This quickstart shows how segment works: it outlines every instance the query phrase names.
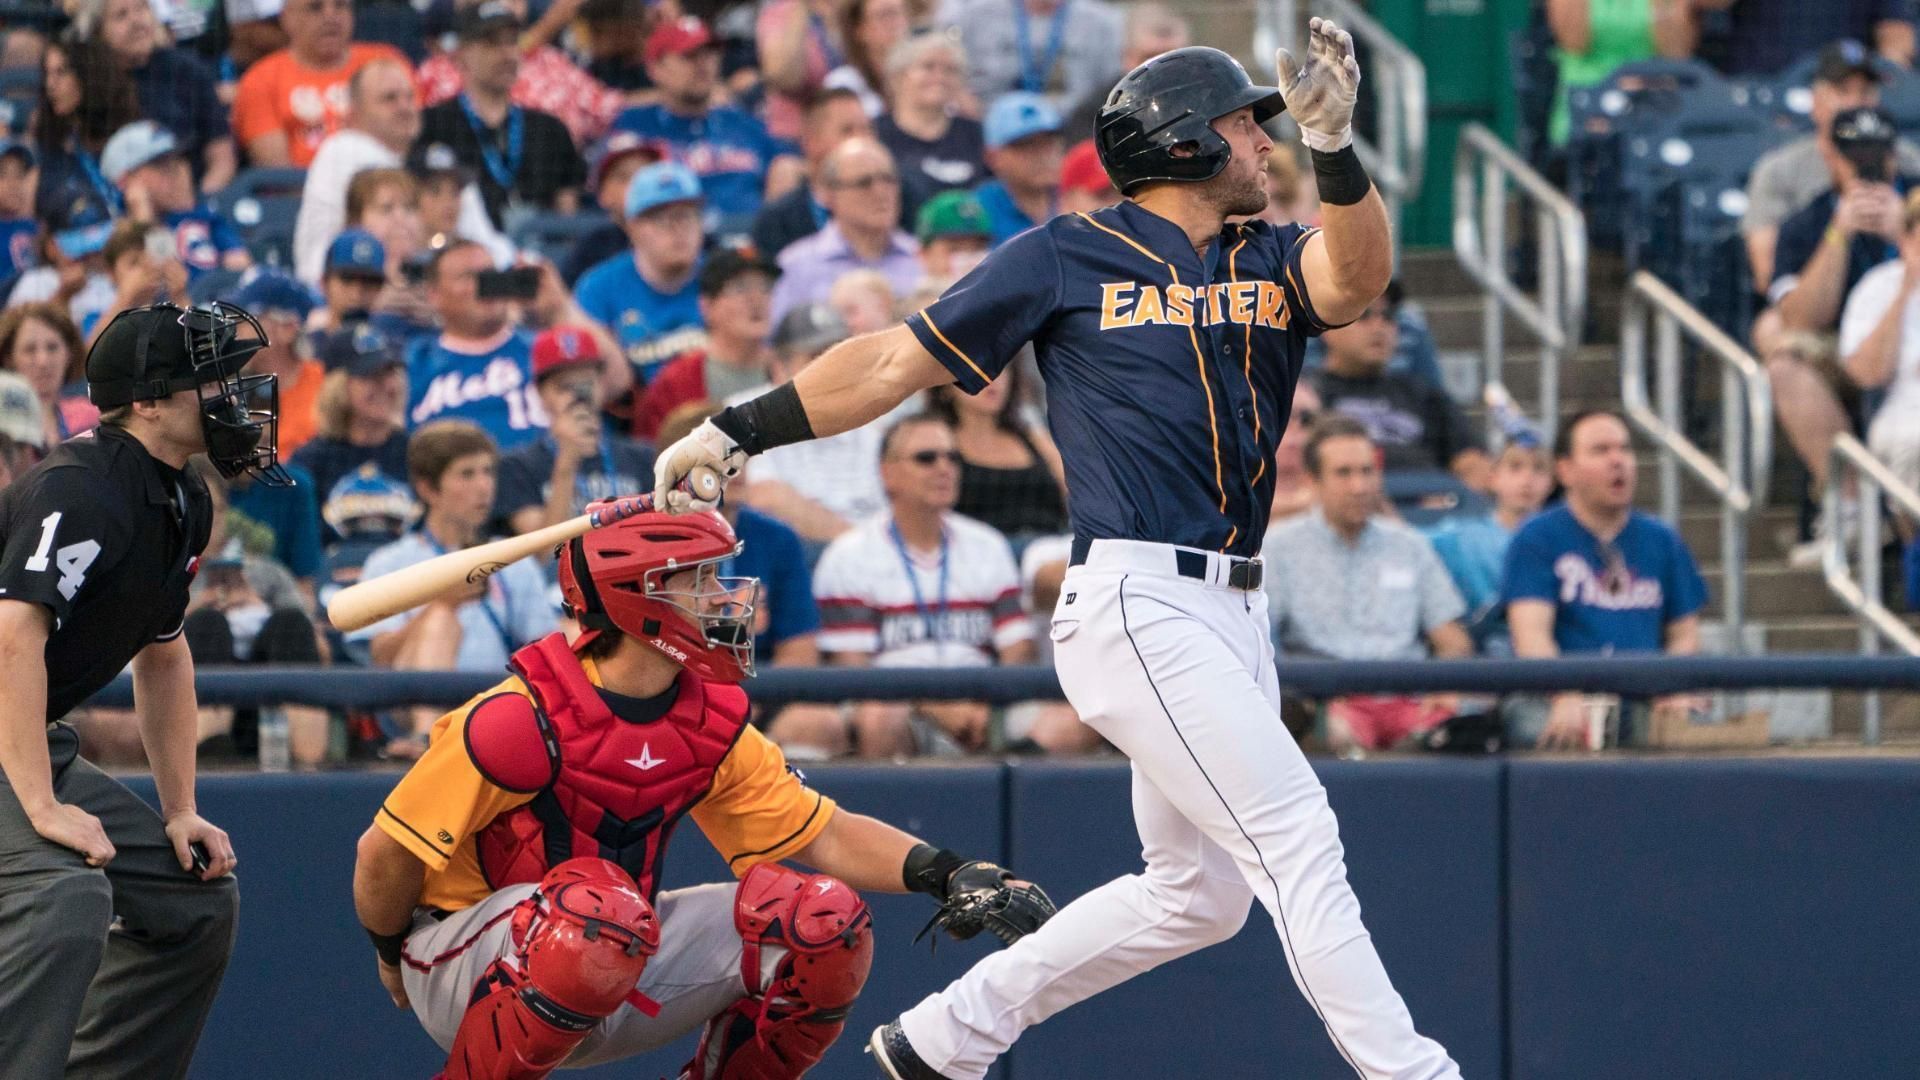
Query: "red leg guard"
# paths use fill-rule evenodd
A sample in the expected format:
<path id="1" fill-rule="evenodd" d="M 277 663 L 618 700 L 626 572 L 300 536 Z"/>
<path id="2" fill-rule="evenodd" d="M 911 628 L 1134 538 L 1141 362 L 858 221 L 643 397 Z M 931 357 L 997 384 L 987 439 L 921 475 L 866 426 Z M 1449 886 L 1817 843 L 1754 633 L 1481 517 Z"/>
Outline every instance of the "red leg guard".
<path id="1" fill-rule="evenodd" d="M 534 893 L 515 910 L 512 922 L 514 955 L 495 962 L 477 985 L 451 1049 L 444 1080 L 541 1080 L 560 1065 L 600 1020 L 614 1013 L 632 990 L 659 943 L 659 926 L 653 909 L 624 870 L 605 860 L 577 857 L 549 870 Z"/>
<path id="2" fill-rule="evenodd" d="M 683 1072 L 680 1080 L 794 1080 L 816 1065 L 841 1033 L 847 1013 L 869 975 L 873 948 L 871 912 L 855 891 L 832 877 L 806 874 L 767 863 L 752 869 L 738 887 L 735 920 L 744 942 L 743 977 L 750 994 L 710 1020 L 694 1059 Z M 761 949 L 771 945 L 788 950 L 768 986 L 761 986 Z"/>

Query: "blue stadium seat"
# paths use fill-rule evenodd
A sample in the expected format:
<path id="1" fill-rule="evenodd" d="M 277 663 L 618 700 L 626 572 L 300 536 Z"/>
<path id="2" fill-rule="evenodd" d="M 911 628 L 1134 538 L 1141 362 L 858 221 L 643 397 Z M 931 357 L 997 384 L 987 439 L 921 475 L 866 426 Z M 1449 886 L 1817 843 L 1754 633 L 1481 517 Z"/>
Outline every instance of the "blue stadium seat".
<path id="1" fill-rule="evenodd" d="M 227 299 L 238 290 L 244 272 L 224 269 L 216 269 L 203 272 L 190 283 L 189 296 L 193 304 L 202 305 L 217 299 Z"/>
<path id="2" fill-rule="evenodd" d="M 1596 246 L 1618 250 L 1622 239 L 1620 226 L 1627 212 L 1620 191 L 1624 141 L 1632 135 L 1666 131 L 1685 107 L 1695 107 L 1717 95 L 1732 103 L 1734 90 L 1716 71 L 1697 61 L 1648 60 L 1621 65 L 1601 84 L 1569 91 L 1570 123 L 1567 190 L 1587 213 L 1592 241 Z"/>
<path id="3" fill-rule="evenodd" d="M 542 212 L 533 214 L 512 225 L 509 238 L 517 248 L 538 254 L 557 264 L 581 237 L 608 223 L 609 219 L 604 211 L 596 207 L 576 213 Z"/>
<path id="4" fill-rule="evenodd" d="M 1423 529 L 1434 527 L 1448 517 L 1485 514 L 1491 511 L 1491 504 L 1485 496 L 1469 488 L 1451 473 L 1440 469 L 1397 469 L 1388 471 L 1383 478 L 1383 491 L 1407 525 Z"/>
<path id="5" fill-rule="evenodd" d="M 266 265 L 291 268 L 294 229 L 305 179 L 305 170 L 290 168 L 254 168 L 240 171 L 226 187 L 209 199 L 211 208 L 235 226 L 256 261 Z"/>
<path id="6" fill-rule="evenodd" d="M 42 79 L 39 71 L 34 68 L 0 68 L 0 133 L 19 135 L 24 133 L 39 104 Z"/>
<path id="7" fill-rule="evenodd" d="M 1554 40 L 1544 18 L 1537 13 L 1527 27 L 1513 32 L 1509 38 L 1509 67 L 1515 90 L 1516 108 L 1515 146 L 1518 153 L 1537 169 L 1544 171 L 1551 151 L 1548 131 L 1558 88 L 1558 70 L 1553 56 Z"/>

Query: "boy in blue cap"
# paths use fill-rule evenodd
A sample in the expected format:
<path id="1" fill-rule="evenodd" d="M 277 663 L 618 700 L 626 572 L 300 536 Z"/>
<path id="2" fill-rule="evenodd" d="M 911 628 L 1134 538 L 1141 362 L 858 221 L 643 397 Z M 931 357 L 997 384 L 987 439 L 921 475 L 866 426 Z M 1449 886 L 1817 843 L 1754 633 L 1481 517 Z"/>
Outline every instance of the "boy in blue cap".
<path id="1" fill-rule="evenodd" d="M 34 241 L 38 231 L 38 224 L 33 215 L 38 179 L 38 157 L 30 143 L 12 138 L 0 138 L 0 288 L 34 263 Z"/>

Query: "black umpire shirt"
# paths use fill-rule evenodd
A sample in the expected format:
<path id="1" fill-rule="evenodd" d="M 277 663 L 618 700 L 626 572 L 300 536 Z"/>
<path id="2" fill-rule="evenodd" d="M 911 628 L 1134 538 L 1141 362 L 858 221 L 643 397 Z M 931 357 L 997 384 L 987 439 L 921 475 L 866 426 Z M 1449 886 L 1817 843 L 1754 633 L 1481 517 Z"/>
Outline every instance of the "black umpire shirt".
<path id="1" fill-rule="evenodd" d="M 107 684 L 148 644 L 176 637 L 182 629 L 190 582 L 209 537 L 213 506 L 204 482 L 190 471 L 177 470 L 153 458 L 139 441 L 118 427 L 104 426 L 58 445 L 47 458 L 0 493 L 0 598 L 40 603 L 54 615 L 54 628 L 46 648 L 48 722 L 61 718 Z"/>

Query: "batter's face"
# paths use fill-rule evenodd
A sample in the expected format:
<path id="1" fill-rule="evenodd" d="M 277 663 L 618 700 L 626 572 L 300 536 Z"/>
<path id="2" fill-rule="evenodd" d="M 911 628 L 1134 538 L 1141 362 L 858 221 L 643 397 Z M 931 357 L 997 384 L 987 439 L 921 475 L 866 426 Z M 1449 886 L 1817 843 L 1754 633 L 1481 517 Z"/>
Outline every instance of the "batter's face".
<path id="1" fill-rule="evenodd" d="M 1231 157 L 1222 172 L 1204 183 L 1201 188 L 1209 203 L 1224 216 L 1251 215 L 1266 209 L 1268 198 L 1265 177 L 1266 161 L 1274 146 L 1272 140 L 1255 120 L 1250 106 L 1214 120 L 1211 127 L 1230 145 Z"/>
<path id="2" fill-rule="evenodd" d="M 1334 528 L 1348 532 L 1358 532 L 1381 505 L 1382 485 L 1378 451 L 1370 440 L 1358 437 L 1335 437 L 1327 440 L 1319 445 L 1318 471 L 1313 477 L 1313 483 L 1323 515 Z"/>
<path id="3" fill-rule="evenodd" d="M 1573 505 L 1598 514 L 1618 514 L 1631 508 L 1637 481 L 1637 464 L 1633 454 L 1630 434 L 1622 421 L 1612 416 L 1600 415 L 1584 419 L 1570 435 L 1570 453 L 1555 462 L 1556 473 Z"/>

